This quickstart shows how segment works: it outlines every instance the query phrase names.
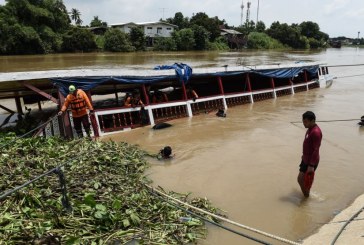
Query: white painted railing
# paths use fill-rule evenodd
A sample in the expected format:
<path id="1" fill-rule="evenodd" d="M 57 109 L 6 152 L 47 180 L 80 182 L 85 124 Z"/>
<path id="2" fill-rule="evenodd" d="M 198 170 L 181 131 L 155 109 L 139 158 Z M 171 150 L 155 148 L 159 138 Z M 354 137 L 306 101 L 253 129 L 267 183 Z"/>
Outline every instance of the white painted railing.
<path id="1" fill-rule="evenodd" d="M 148 105 L 144 107 L 149 117 L 149 122 L 152 127 L 156 122 L 156 110 L 169 110 L 172 115 L 171 117 L 162 117 L 162 119 L 168 120 L 172 118 L 176 118 L 185 116 L 192 117 L 193 113 L 192 107 L 197 104 L 203 102 L 208 102 L 222 100 L 224 108 L 227 109 L 227 99 L 232 99 L 242 97 L 248 97 L 249 103 L 254 103 L 254 95 L 256 96 L 263 95 L 264 100 L 264 94 L 272 93 L 271 98 L 276 98 L 276 91 L 290 90 L 292 95 L 294 92 L 294 88 L 304 87 L 308 90 L 309 85 L 319 83 L 319 79 L 305 83 L 295 84 L 274 88 L 260 90 L 249 92 L 244 92 L 206 97 L 202 97 L 195 100 L 179 101 Z M 122 131 L 131 130 L 134 126 L 131 113 L 140 113 L 142 107 L 137 107 L 135 108 L 117 108 L 106 110 L 96 110 L 95 113 L 99 131 L 99 135 L 102 136 L 113 134 Z M 109 130 L 105 130 L 105 124 L 102 124 L 99 119 L 100 116 L 107 116 L 109 115 L 117 115 L 117 118 L 113 118 L 114 121 L 118 121 L 119 126 L 117 127 L 115 131 Z M 122 126 L 121 120 L 127 121 L 127 118 L 131 123 L 131 124 Z"/>

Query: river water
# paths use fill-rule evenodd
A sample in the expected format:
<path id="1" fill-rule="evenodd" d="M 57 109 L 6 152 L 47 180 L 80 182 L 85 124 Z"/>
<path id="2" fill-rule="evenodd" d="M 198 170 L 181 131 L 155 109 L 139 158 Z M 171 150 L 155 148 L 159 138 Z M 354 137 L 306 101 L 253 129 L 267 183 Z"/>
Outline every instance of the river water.
<path id="1" fill-rule="evenodd" d="M 105 138 L 137 144 L 147 151 L 156 152 L 166 145 L 171 145 L 176 158 L 163 162 L 151 160 L 152 166 L 148 173 L 155 186 L 159 185 L 166 189 L 181 192 L 192 192 L 194 196 L 207 197 L 216 206 L 225 211 L 229 218 L 237 222 L 295 241 L 302 239 L 313 233 L 338 212 L 348 206 L 356 197 L 364 192 L 362 177 L 364 171 L 362 146 L 364 134 L 364 128 L 359 128 L 356 121 L 319 122 L 323 135 L 320 164 L 316 174 L 310 198 L 304 199 L 296 181 L 300 160 L 305 129 L 300 122 L 302 113 L 308 110 L 315 111 L 318 121 L 324 121 L 360 118 L 364 113 L 364 91 L 363 76 L 352 76 L 363 74 L 361 66 L 329 68 L 331 74 L 338 77 L 331 86 L 299 93 L 257 103 L 234 107 L 228 109 L 226 118 L 216 118 L 213 113 L 171 121 L 172 127 L 153 132 L 148 126 Z M 0 57 L 0 71 L 37 70 L 42 69 L 110 67 L 125 67 L 148 68 L 157 65 L 183 62 L 195 67 L 234 65 L 238 62 L 251 65 L 293 62 L 298 60 L 326 62 L 330 65 L 357 64 L 364 64 L 364 49 L 342 48 L 311 52 L 278 52 L 254 51 L 215 53 L 170 53 L 108 54 L 59 55 L 19 57 Z M 244 238 L 221 229 L 208 225 L 208 239 L 199 243 L 203 244 L 256 244 Z M 275 244 L 280 243 L 243 230 L 239 230 L 244 233 Z"/>

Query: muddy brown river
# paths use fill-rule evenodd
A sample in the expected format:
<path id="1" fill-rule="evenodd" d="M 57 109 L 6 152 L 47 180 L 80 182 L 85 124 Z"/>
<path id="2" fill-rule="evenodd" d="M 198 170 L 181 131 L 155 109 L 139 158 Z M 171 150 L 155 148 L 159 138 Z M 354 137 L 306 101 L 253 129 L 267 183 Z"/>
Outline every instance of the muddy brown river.
<path id="1" fill-rule="evenodd" d="M 328 88 L 323 83 L 321 88 L 252 104 L 234 107 L 228 109 L 226 118 L 217 118 L 214 113 L 170 121 L 172 127 L 155 131 L 146 127 L 110 136 L 106 139 L 137 144 L 147 151 L 156 152 L 166 145 L 171 145 L 176 158 L 166 161 L 151 160 L 152 166 L 148 173 L 155 186 L 159 185 L 166 189 L 181 192 L 191 192 L 196 196 L 207 197 L 216 206 L 224 210 L 230 219 L 248 226 L 292 240 L 297 241 L 308 236 L 329 220 L 338 212 L 346 207 L 359 195 L 364 193 L 363 177 L 364 171 L 363 157 L 364 127 L 360 128 L 357 123 L 364 112 L 364 83 L 363 66 L 329 68 L 331 74 L 338 77 Z M 364 64 L 364 49 L 350 48 L 324 50 L 316 52 L 257 52 L 253 51 L 224 53 L 170 53 L 122 55 L 88 54 L 73 59 L 74 55 L 56 56 L 44 56 L 45 63 L 34 65 L 35 69 L 52 69 L 76 67 L 152 67 L 159 64 L 170 64 L 176 62 L 184 62 L 194 67 L 234 65 L 238 62 L 250 65 L 291 62 L 301 60 L 326 62 L 330 65 L 357 64 Z M 290 123 L 301 121 L 301 114 L 308 110 L 314 111 L 319 122 L 323 135 L 321 150 L 321 160 L 316 175 L 310 198 L 304 200 L 296 180 L 305 130 L 301 123 Z M 208 238 L 199 244 L 257 244 L 242 237 L 208 224 Z M 33 69 L 27 62 L 19 60 L 18 67 L 10 64 L 17 58 L 11 57 L 0 57 L 1 72 Z M 232 227 L 244 233 L 274 244 L 281 243 L 238 228 Z M 57 61 L 60 56 L 70 61 Z M 334 120 L 359 119 L 351 121 L 336 121 Z"/>

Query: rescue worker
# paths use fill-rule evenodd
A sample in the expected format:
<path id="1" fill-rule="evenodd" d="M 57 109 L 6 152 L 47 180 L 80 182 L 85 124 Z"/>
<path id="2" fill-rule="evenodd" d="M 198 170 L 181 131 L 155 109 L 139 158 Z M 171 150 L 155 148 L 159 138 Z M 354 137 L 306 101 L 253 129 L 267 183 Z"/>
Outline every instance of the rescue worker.
<path id="1" fill-rule="evenodd" d="M 75 85 L 69 85 L 69 93 L 66 98 L 64 104 L 58 114 L 60 116 L 65 112 L 70 104 L 71 106 L 72 115 L 73 119 L 74 127 L 79 138 L 83 137 L 82 127 L 81 124 L 82 124 L 85 130 L 88 137 L 90 137 L 90 124 L 88 118 L 88 114 L 86 108 L 88 108 L 91 114 L 94 112 L 93 107 L 88 97 L 84 91 L 80 89 L 76 89 Z"/>

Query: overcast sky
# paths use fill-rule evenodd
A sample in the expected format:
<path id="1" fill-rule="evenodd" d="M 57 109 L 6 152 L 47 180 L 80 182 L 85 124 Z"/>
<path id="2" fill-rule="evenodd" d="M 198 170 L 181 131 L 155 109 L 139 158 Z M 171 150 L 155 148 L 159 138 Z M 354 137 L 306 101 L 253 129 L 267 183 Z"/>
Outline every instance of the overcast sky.
<path id="1" fill-rule="evenodd" d="M 157 21 L 161 18 L 173 17 L 176 12 L 182 12 L 185 17 L 191 17 L 193 13 L 204 12 L 211 17 L 217 16 L 221 19 L 225 19 L 228 25 L 239 26 L 241 22 L 241 7 L 242 0 L 132 0 L 63 0 L 68 10 L 75 8 L 81 12 L 81 17 L 84 25 L 89 24 L 93 17 L 98 16 L 101 20 L 110 24 L 117 23 L 134 22 Z M 364 36 L 364 0 L 259 0 L 259 20 L 263 21 L 268 28 L 274 21 L 291 24 L 306 21 L 312 21 L 318 23 L 322 31 L 328 34 L 332 37 L 343 36 L 356 38 L 360 30 Z M 252 20 L 257 21 L 257 12 L 258 0 L 250 0 L 251 4 L 250 16 Z M 244 19 L 246 18 L 247 0 L 243 0 L 245 6 L 244 11 Z M 0 0 L 0 4 L 4 4 L 5 0 Z"/>

